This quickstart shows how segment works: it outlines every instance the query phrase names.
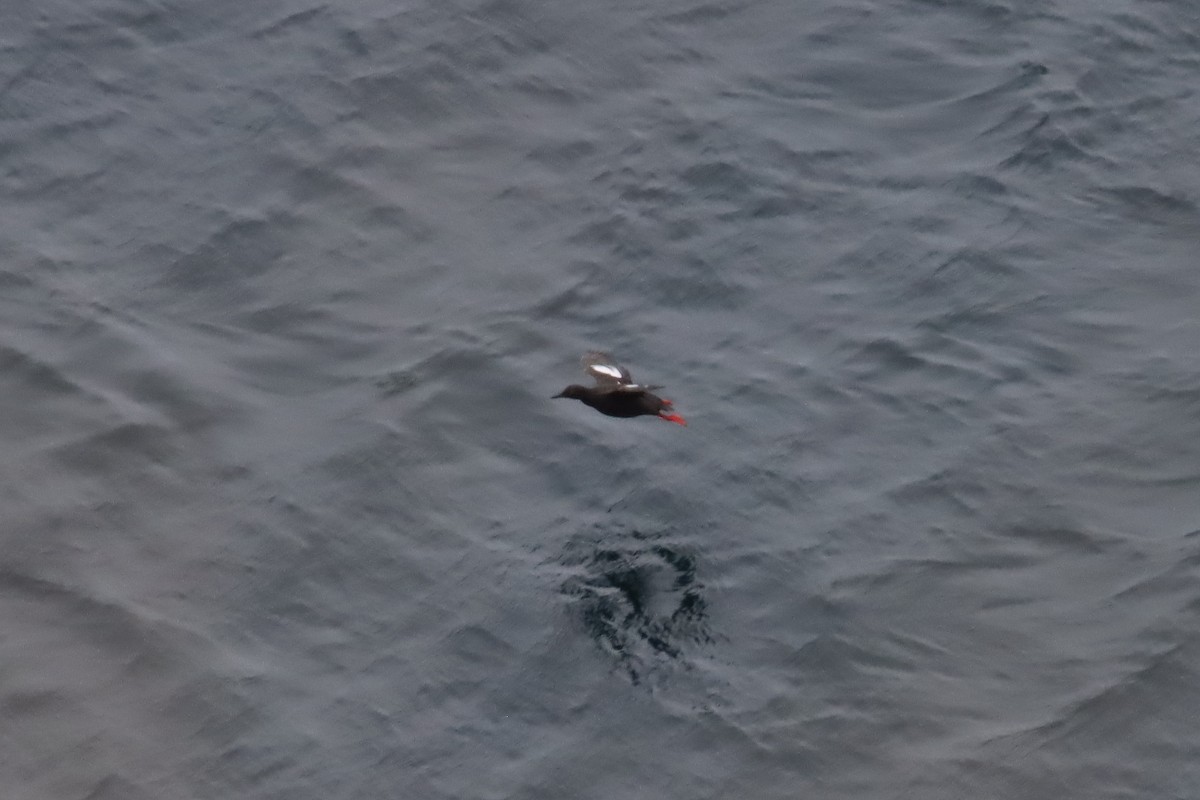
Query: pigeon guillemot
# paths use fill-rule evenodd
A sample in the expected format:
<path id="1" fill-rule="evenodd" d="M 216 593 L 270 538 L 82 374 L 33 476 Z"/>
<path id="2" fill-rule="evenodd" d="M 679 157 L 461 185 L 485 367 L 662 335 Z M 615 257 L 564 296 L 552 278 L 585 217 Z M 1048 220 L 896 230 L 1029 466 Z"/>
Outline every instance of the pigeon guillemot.
<path id="1" fill-rule="evenodd" d="M 627 418 L 643 415 L 653 415 L 665 420 L 686 426 L 686 421 L 680 416 L 669 412 L 673 405 L 671 401 L 657 396 L 650 391 L 661 387 L 634 384 L 630 373 L 606 353 L 593 351 L 586 354 L 582 360 L 586 372 L 595 378 L 596 384 L 593 388 L 574 384 L 568 386 L 553 398 L 562 397 L 576 399 L 608 416 Z"/>

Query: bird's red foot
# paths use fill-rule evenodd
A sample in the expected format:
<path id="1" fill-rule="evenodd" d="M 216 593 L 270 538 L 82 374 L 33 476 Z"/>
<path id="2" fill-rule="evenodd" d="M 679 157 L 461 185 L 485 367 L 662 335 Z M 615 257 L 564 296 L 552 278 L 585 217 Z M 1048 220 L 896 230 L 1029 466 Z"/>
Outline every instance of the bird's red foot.
<path id="1" fill-rule="evenodd" d="M 679 424 L 683 426 L 687 426 L 686 420 L 681 416 L 674 414 L 664 414 L 660 413 L 660 418 Z"/>

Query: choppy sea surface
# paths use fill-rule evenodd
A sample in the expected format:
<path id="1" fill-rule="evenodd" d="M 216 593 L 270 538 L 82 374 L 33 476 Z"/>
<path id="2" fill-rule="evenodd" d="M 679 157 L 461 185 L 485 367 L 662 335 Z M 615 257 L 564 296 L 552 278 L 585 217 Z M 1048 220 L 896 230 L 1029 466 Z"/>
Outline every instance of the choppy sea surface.
<path id="1" fill-rule="evenodd" d="M 541 1 L 17 0 L 0 5 L 0 776 L 5 800 L 664 798 L 1200 798 L 1200 8 L 1190 0 Z M 662 383 L 690 426 L 612 419 L 551 395 L 580 378 L 579 355 L 609 349 L 645 382 Z"/>

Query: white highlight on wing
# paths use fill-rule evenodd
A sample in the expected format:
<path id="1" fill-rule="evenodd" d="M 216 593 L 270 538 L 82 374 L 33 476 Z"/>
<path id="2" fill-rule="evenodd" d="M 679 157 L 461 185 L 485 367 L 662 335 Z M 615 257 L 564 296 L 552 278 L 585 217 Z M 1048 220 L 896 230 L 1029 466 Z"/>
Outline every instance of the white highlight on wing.
<path id="1" fill-rule="evenodd" d="M 620 380 L 622 377 L 621 371 L 617 368 L 613 366 L 604 364 L 593 364 L 590 368 L 594 371 L 606 375 L 615 379 Z"/>

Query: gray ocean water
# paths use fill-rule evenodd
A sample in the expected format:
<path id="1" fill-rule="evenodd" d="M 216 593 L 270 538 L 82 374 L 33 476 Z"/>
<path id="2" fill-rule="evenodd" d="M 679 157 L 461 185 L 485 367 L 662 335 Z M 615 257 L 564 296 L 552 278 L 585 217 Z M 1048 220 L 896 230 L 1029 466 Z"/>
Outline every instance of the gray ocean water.
<path id="1" fill-rule="evenodd" d="M 4 800 L 666 798 L 1200 798 L 1200 8 L 1191 0 L 963 0 L 536 2 L 17 0 L 0 5 L 0 790 Z M 608 418 L 551 394 L 580 379 L 578 356 L 594 347 L 614 352 L 640 380 L 661 384 L 690 426 Z"/>

